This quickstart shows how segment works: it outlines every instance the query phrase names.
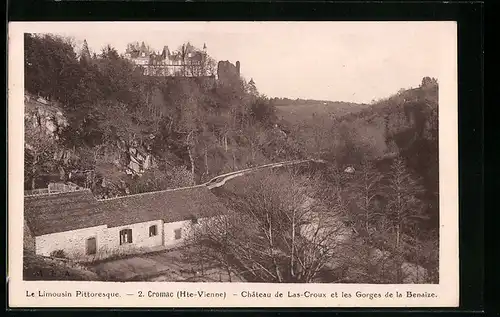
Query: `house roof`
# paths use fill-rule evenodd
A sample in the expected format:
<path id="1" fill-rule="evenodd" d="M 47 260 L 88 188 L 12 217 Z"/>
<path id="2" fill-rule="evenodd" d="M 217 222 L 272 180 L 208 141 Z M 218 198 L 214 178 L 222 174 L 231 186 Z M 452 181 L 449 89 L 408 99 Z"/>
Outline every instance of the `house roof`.
<path id="1" fill-rule="evenodd" d="M 24 213 L 29 227 L 32 231 L 33 235 L 37 236 L 51 233 L 60 232 L 96 226 L 102 224 L 103 214 L 97 207 L 98 202 L 89 190 L 34 196 L 28 196 L 24 198 Z"/>
<path id="2" fill-rule="evenodd" d="M 204 186 L 195 187 L 144 193 L 140 194 L 119 197 L 100 201 L 99 208 L 104 212 L 106 224 L 110 227 L 121 226 L 140 222 L 151 221 L 161 219 L 167 222 L 174 222 L 192 219 L 193 217 L 200 218 L 214 216 L 225 212 L 225 207 L 209 189 Z"/>
<path id="3" fill-rule="evenodd" d="M 204 186 L 144 193 L 97 201 L 90 191 L 85 191 L 39 196 L 25 197 L 25 217 L 28 221 L 29 226 L 35 236 L 84 228 L 101 225 L 112 227 L 123 226 L 136 223 L 163 219 L 166 222 L 174 222 L 192 219 L 193 217 L 200 218 L 214 216 L 225 212 L 225 206 Z"/>

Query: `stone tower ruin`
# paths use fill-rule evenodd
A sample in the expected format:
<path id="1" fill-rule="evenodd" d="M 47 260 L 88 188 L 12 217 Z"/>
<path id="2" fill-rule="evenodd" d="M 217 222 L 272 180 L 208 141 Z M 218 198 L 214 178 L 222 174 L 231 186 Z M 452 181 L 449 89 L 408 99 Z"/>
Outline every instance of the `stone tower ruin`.
<path id="1" fill-rule="evenodd" d="M 229 84 L 238 82 L 240 79 L 240 63 L 238 60 L 235 65 L 228 61 L 219 61 L 217 69 L 217 77 L 220 83 L 225 84 Z"/>

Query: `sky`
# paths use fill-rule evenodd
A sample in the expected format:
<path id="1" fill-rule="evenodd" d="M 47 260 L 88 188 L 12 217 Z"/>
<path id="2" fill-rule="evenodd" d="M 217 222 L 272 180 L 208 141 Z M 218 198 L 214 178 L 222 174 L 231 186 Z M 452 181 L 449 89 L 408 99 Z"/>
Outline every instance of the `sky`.
<path id="1" fill-rule="evenodd" d="M 81 22 L 36 27 L 38 32 L 49 31 L 74 38 L 78 46 L 86 39 L 91 51 L 99 52 L 105 45 L 110 44 L 123 54 L 127 44 L 136 41 L 148 43 L 152 48 L 160 51 L 166 45 L 173 49 L 188 41 L 200 49 L 206 43 L 208 54 L 218 61 L 227 60 L 233 63 L 240 60 L 242 77 L 255 80 L 259 92 L 271 97 L 284 97 L 365 103 L 392 95 L 402 88 L 417 87 L 425 76 L 440 78 L 443 74 L 443 66 L 449 58 L 450 47 L 456 38 L 456 25 L 452 22 L 146 22 L 132 23 L 110 22 L 104 23 Z"/>

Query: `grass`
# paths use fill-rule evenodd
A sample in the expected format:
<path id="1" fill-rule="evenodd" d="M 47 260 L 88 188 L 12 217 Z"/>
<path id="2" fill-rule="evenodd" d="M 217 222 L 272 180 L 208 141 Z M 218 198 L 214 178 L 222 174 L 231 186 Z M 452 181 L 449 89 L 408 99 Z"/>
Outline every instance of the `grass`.
<path id="1" fill-rule="evenodd" d="M 62 260 L 25 253 L 23 259 L 23 279 L 28 281 L 45 280 L 58 280 L 81 281 L 95 281 L 100 280 L 98 275 L 84 266 L 67 260 Z"/>
<path id="2" fill-rule="evenodd" d="M 126 259 L 130 258 L 139 257 L 143 255 L 152 255 L 161 253 L 172 250 L 176 250 L 183 247 L 181 246 L 172 246 L 168 247 L 162 246 L 156 247 L 132 247 L 123 250 L 119 249 L 117 250 L 113 249 L 109 250 L 101 250 L 96 254 L 92 256 L 85 255 L 81 254 L 73 254 L 78 260 L 78 262 L 83 263 L 90 265 L 97 265 L 103 263 Z"/>
<path id="3" fill-rule="evenodd" d="M 125 282 L 126 281 L 162 281 L 175 282 L 179 281 L 188 282 L 229 282 L 226 272 L 216 265 L 208 263 L 203 264 L 203 269 L 199 263 L 192 263 L 186 256 L 187 247 L 183 247 L 160 252 L 157 252 L 103 262 L 93 263 L 92 268 L 99 276 L 101 280 Z M 234 276 L 230 280 L 240 282 L 241 280 Z"/>

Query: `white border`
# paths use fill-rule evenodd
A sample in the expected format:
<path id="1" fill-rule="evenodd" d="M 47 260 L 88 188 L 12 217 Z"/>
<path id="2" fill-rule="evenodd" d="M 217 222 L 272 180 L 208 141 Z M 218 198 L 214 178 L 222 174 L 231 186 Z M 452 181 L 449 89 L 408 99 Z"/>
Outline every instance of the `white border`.
<path id="1" fill-rule="evenodd" d="M 456 22 L 207 22 L 220 26 L 221 30 L 233 23 L 248 25 L 249 31 L 252 23 L 279 23 L 286 27 L 286 23 L 342 23 L 346 26 L 363 23 L 392 23 L 396 28 L 398 23 L 432 23 L 442 36 L 439 60 L 441 61 L 438 79 L 440 84 L 439 94 L 440 220 L 440 285 L 418 285 L 304 284 L 203 283 L 132 282 L 128 283 L 48 281 L 30 282 L 22 280 L 23 218 L 23 125 L 24 93 L 23 32 L 58 32 L 72 28 L 90 27 L 123 29 L 141 23 L 140 27 L 145 33 L 149 29 L 161 29 L 163 22 L 28 22 L 10 22 L 8 42 L 9 50 L 9 99 L 8 118 L 9 196 L 8 259 L 9 307 L 16 307 L 457 307 L 459 303 L 458 224 L 458 162 L 457 37 Z M 225 292 L 227 298 L 147 298 L 127 297 L 124 293 L 135 293 L 139 291 L 160 291 L 197 290 Z M 120 292 L 123 296 L 117 299 L 95 298 L 28 298 L 25 293 L 40 291 L 85 291 Z M 286 298 L 286 292 L 301 292 L 306 291 L 331 293 L 352 292 L 353 298 Z M 436 298 L 403 298 L 384 299 L 385 292 L 405 292 L 409 290 L 416 292 L 435 292 Z M 242 298 L 241 291 L 258 291 L 275 293 L 279 290 L 285 294 L 283 298 Z M 184 28 L 201 29 L 206 22 L 169 22 Z M 367 293 L 380 293 L 382 298 L 373 300 L 354 297 L 356 291 Z"/>

